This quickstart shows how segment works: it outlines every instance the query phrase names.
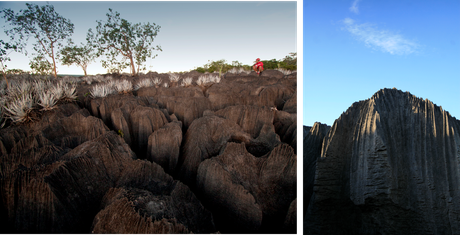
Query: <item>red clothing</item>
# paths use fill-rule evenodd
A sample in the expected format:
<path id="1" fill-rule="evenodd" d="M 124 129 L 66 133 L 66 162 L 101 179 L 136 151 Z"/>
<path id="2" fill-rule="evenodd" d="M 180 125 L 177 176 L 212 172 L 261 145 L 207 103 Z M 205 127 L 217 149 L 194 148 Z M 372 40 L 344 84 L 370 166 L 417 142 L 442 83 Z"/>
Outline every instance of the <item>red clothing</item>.
<path id="1" fill-rule="evenodd" d="M 255 64 L 256 68 L 261 67 L 262 67 L 263 70 L 263 62 L 260 61 Z"/>

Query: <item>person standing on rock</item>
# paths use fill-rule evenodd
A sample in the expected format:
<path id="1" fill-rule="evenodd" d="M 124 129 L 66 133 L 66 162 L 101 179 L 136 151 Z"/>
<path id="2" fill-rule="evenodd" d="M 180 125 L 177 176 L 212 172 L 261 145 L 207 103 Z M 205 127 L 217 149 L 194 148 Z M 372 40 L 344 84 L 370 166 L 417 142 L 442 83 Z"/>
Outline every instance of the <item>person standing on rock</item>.
<path id="1" fill-rule="evenodd" d="M 262 73 L 263 69 L 263 62 L 260 61 L 260 58 L 258 58 L 257 57 L 256 62 L 253 67 L 254 71 L 256 71 L 259 77 Z"/>

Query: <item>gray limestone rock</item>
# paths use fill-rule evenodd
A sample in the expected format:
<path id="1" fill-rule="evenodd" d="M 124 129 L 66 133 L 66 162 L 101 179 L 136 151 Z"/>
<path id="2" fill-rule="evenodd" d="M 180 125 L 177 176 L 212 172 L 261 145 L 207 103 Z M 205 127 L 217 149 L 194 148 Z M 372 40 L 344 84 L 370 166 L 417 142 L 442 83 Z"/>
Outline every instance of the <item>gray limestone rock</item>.
<path id="1" fill-rule="evenodd" d="M 317 122 L 311 127 L 304 127 L 303 152 L 303 166 L 304 172 L 303 176 L 304 180 L 303 182 L 304 188 L 304 215 L 306 212 L 313 192 L 314 180 L 315 180 L 316 164 L 317 159 L 321 157 L 321 150 L 324 138 L 329 130 L 331 126 Z"/>
<path id="2" fill-rule="evenodd" d="M 335 121 L 324 140 L 321 155 L 317 163 L 313 193 L 304 223 L 306 234 L 460 234 L 460 121 L 450 116 L 448 112 L 433 103 L 395 89 L 382 89 L 367 100 L 355 103 Z"/>

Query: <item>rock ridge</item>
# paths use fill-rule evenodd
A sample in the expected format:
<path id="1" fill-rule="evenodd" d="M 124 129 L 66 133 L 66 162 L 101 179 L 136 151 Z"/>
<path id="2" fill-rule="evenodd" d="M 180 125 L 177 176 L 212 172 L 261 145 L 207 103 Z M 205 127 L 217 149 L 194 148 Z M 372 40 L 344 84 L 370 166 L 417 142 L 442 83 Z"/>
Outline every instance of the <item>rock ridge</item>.
<path id="1" fill-rule="evenodd" d="M 427 99 L 423 100 L 409 93 L 394 89 L 381 89 L 369 99 L 355 103 L 337 119 L 323 140 L 321 156 L 317 159 L 313 191 L 304 222 L 306 232 L 313 234 L 328 234 L 332 233 L 351 234 L 460 234 L 460 122 L 444 110 Z"/>

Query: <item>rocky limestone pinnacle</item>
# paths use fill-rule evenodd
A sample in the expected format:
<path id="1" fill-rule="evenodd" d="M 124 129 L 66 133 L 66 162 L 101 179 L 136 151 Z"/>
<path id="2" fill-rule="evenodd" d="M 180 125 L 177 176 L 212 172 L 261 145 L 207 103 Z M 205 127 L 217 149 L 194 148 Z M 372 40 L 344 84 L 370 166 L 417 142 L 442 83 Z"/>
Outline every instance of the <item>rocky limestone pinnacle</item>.
<path id="1" fill-rule="evenodd" d="M 460 234 L 460 122 L 440 107 L 428 100 L 424 100 L 409 93 L 394 89 L 382 89 L 374 94 L 370 99 L 355 103 L 337 119 L 323 140 L 321 155 L 316 164 L 313 194 L 309 203 L 304 223 L 306 234 Z"/>

